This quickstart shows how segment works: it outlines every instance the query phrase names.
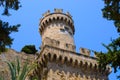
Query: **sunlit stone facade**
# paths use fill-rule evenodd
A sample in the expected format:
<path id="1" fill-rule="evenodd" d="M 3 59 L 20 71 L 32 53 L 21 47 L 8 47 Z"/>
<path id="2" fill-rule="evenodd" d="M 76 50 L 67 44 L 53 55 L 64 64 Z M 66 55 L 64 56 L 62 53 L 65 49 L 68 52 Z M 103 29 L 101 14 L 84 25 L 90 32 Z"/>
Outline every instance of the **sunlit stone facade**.
<path id="1" fill-rule="evenodd" d="M 40 79 L 38 80 L 108 80 L 108 76 L 110 72 L 110 68 L 108 65 L 107 67 L 104 71 L 99 68 L 96 60 L 98 59 L 96 57 L 92 57 L 90 56 L 90 52 L 88 49 L 82 48 L 80 49 L 80 53 L 76 53 L 74 41 L 74 38 L 73 38 L 75 31 L 74 27 L 74 23 L 72 19 L 72 16 L 68 13 L 70 12 L 64 13 L 63 13 L 62 9 L 55 9 L 53 13 L 52 13 L 48 10 L 44 15 L 43 13 L 43 18 L 41 18 L 39 26 L 40 26 L 39 29 L 42 39 L 42 44 L 40 48 L 41 48 L 40 54 L 36 60 L 38 65 L 33 72 L 31 76 L 32 77 L 36 76 Z"/>

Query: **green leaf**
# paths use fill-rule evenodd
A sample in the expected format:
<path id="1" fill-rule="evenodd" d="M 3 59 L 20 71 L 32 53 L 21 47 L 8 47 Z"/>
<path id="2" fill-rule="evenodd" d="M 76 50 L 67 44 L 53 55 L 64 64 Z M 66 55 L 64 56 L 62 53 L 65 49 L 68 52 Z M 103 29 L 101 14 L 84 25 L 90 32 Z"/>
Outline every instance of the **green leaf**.
<path id="1" fill-rule="evenodd" d="M 0 80 L 4 80 L 2 76 L 0 76 Z"/>
<path id="2" fill-rule="evenodd" d="M 15 68 L 14 68 L 12 63 L 8 61 L 4 61 L 8 64 L 11 74 L 11 78 L 12 80 L 16 80 L 15 72 Z"/>
<path id="3" fill-rule="evenodd" d="M 19 77 L 20 71 L 20 62 L 17 56 L 17 73 Z"/>
<path id="4" fill-rule="evenodd" d="M 26 75 L 28 68 L 28 64 L 26 62 L 25 65 L 24 65 L 20 75 L 19 80 L 25 80 Z"/>

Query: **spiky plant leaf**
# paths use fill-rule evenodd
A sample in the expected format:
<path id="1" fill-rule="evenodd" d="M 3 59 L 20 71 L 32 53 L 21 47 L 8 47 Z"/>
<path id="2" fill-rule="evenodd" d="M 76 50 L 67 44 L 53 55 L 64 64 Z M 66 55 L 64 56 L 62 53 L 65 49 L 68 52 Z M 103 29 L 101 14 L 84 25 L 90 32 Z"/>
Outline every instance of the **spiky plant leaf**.
<path id="1" fill-rule="evenodd" d="M 4 61 L 8 64 L 9 69 L 11 73 L 11 80 L 16 80 L 15 72 L 15 68 L 14 68 L 12 63 L 8 61 Z"/>
<path id="2" fill-rule="evenodd" d="M 19 76 L 19 80 L 25 80 L 25 76 L 27 72 L 28 68 L 28 64 L 26 62 L 25 65 L 24 65 L 20 75 Z"/>
<path id="3" fill-rule="evenodd" d="M 17 56 L 17 76 L 19 76 L 20 72 L 20 61 Z"/>

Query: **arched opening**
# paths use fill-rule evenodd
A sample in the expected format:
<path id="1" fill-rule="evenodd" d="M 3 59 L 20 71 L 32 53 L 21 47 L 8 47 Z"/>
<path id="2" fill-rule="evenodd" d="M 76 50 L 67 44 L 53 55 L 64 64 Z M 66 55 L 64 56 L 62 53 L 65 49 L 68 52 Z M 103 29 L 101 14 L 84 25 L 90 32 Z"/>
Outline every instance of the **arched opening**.
<path id="1" fill-rule="evenodd" d="M 45 23 L 43 21 L 43 26 L 45 26 Z"/>
<path id="2" fill-rule="evenodd" d="M 45 23 L 48 24 L 48 21 L 46 19 Z"/>
<path id="3" fill-rule="evenodd" d="M 90 68 L 92 68 L 92 63 L 90 63 Z"/>
<path id="4" fill-rule="evenodd" d="M 63 21 L 63 17 L 61 17 L 61 21 Z"/>
<path id="5" fill-rule="evenodd" d="M 84 62 L 80 61 L 80 67 L 83 66 L 83 63 Z"/>
<path id="6" fill-rule="evenodd" d="M 45 60 L 47 59 L 47 56 L 45 54 L 43 55 Z"/>
<path id="7" fill-rule="evenodd" d="M 57 17 L 57 21 L 58 20 L 61 18 Z"/>
<path id="8" fill-rule="evenodd" d="M 50 24 L 52 21 L 50 17 L 49 20 Z"/>
<path id="9" fill-rule="evenodd" d="M 75 60 L 75 65 L 78 65 L 78 60 Z"/>
<path id="10" fill-rule="evenodd" d="M 55 21 L 55 17 L 53 17 L 53 21 Z"/>
<path id="11" fill-rule="evenodd" d="M 68 59 L 65 55 L 64 62 L 67 63 L 68 61 Z"/>
<path id="12" fill-rule="evenodd" d="M 48 58 L 50 61 L 51 58 L 51 54 L 49 52 L 48 54 Z"/>
<path id="13" fill-rule="evenodd" d="M 53 56 L 53 62 L 55 60 L 56 62 L 57 56 L 55 53 Z"/>
<path id="14" fill-rule="evenodd" d="M 62 56 L 60 54 L 59 59 L 59 61 L 62 61 Z"/>
<path id="15" fill-rule="evenodd" d="M 73 63 L 73 59 L 71 57 L 70 59 L 70 63 L 72 66 Z"/>
<path id="16" fill-rule="evenodd" d="M 70 20 L 68 20 L 68 24 L 70 25 Z"/>

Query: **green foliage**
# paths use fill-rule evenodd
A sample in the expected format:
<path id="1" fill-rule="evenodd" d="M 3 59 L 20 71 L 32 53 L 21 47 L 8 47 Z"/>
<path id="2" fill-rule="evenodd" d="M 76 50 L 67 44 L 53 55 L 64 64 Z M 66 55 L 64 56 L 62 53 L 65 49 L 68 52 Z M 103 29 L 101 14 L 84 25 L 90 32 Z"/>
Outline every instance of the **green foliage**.
<path id="1" fill-rule="evenodd" d="M 3 22 L 0 18 L 0 53 L 6 51 L 6 47 L 8 46 L 9 48 L 12 44 L 13 39 L 10 37 L 10 34 L 13 32 L 17 32 L 18 31 L 18 27 L 21 26 L 19 24 L 17 25 L 10 26 L 8 22 Z M 17 0 L 0 0 L 0 7 L 2 8 L 3 7 L 4 8 L 3 15 L 9 15 L 9 9 L 18 10 L 20 7 L 20 2 Z"/>
<path id="2" fill-rule="evenodd" d="M 0 7 L 4 7 L 4 10 L 3 15 L 9 15 L 9 9 L 17 10 L 21 7 L 20 4 L 19 0 L 0 0 Z"/>
<path id="3" fill-rule="evenodd" d="M 13 40 L 10 36 L 11 33 L 14 32 L 18 32 L 18 27 L 21 25 L 16 25 L 10 26 L 8 22 L 2 22 L 0 19 L 0 52 L 4 52 L 5 51 L 5 47 L 8 46 L 10 47 L 12 43 Z"/>
<path id="4" fill-rule="evenodd" d="M 30 80 L 40 80 L 36 74 L 35 77 L 34 75 L 31 79 L 30 77 Z"/>
<path id="5" fill-rule="evenodd" d="M 107 52 L 105 53 L 102 52 L 98 53 L 96 52 L 98 58 L 98 62 L 99 62 L 101 68 L 105 69 L 106 65 L 109 65 L 107 64 L 112 65 L 110 66 L 114 68 L 114 72 L 117 72 L 118 69 L 120 69 L 120 37 L 118 38 L 117 39 L 112 41 L 113 42 L 108 45 L 104 45 L 103 43 L 103 45 L 107 50 Z M 118 42 L 119 42 L 119 43 L 118 44 Z"/>
<path id="6" fill-rule="evenodd" d="M 29 76 L 28 74 L 28 78 L 30 79 L 27 80 L 41 80 L 39 76 L 38 75 L 34 75 L 34 76 L 30 74 Z M 35 71 L 35 68 L 34 69 Z"/>
<path id="7" fill-rule="evenodd" d="M 26 62 L 25 63 L 22 67 L 20 62 L 21 61 L 17 58 L 16 62 L 12 62 L 6 61 L 4 61 L 8 64 L 10 72 L 11 72 L 11 80 L 25 80 L 27 76 L 30 72 L 32 70 L 37 66 L 36 63 L 28 64 L 30 63 Z"/>
<path id="8" fill-rule="evenodd" d="M 114 69 L 114 72 L 118 72 L 116 71 L 120 70 L 120 36 L 116 39 L 112 40 L 112 41 L 111 43 L 107 45 L 103 44 L 103 45 L 107 50 L 107 52 L 96 52 L 98 59 L 99 64 L 101 68 L 105 69 L 106 65 L 110 64 L 109 65 Z M 102 8 L 103 16 L 103 17 L 109 20 L 113 20 L 116 28 L 119 34 L 120 32 L 120 0 L 104 0 L 105 5 L 103 9 Z M 120 76 L 117 77 L 120 78 Z"/>
<path id="9" fill-rule="evenodd" d="M 35 45 L 27 45 L 23 47 L 21 51 L 29 54 L 35 54 L 37 51 L 35 47 Z"/>
<path id="10" fill-rule="evenodd" d="M 102 10 L 103 14 L 103 17 L 109 20 L 113 20 L 118 32 L 120 32 L 120 0 L 104 0 L 105 6 Z"/>
<path id="11" fill-rule="evenodd" d="M 0 80 L 4 80 L 2 76 L 0 76 Z"/>

